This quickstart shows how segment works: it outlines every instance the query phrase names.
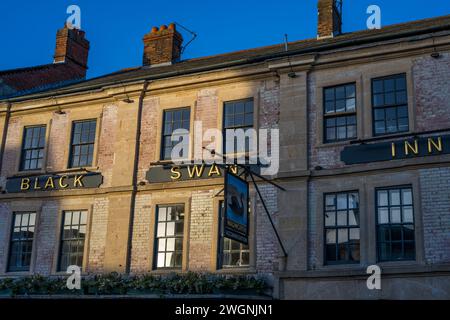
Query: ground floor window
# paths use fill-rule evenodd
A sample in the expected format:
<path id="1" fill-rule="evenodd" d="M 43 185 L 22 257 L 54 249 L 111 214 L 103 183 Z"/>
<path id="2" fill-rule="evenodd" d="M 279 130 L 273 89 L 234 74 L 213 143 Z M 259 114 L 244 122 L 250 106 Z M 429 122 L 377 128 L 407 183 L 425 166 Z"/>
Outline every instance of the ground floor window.
<path id="1" fill-rule="evenodd" d="M 245 267 L 249 266 L 249 246 L 228 238 L 224 236 L 224 201 L 220 201 L 219 206 L 219 221 L 220 225 L 219 242 L 218 263 L 219 267 L 224 268 L 241 267 Z"/>
<path id="2" fill-rule="evenodd" d="M 360 260 L 360 228 L 359 199 L 358 192 L 343 192 L 341 193 L 333 193 L 325 195 L 324 217 L 325 233 L 325 264 L 350 263 L 358 263 Z"/>
<path id="3" fill-rule="evenodd" d="M 87 211 L 65 211 L 63 214 L 63 221 L 61 235 L 61 241 L 59 261 L 59 271 L 66 271 L 69 266 L 75 265 L 81 268 L 83 261 L 85 240 L 86 236 L 87 220 Z"/>
<path id="4" fill-rule="evenodd" d="M 182 268 L 183 241 L 184 229 L 185 208 L 184 204 L 177 204 L 175 205 L 158 205 L 156 212 L 156 222 L 155 257 L 156 257 L 155 268 Z"/>
<path id="5" fill-rule="evenodd" d="M 32 212 L 22 212 L 20 213 L 13 213 L 13 219 L 12 230 L 10 243 L 9 258 L 8 271 L 29 271 L 31 260 L 35 228 L 36 218 L 36 213 Z"/>
<path id="6" fill-rule="evenodd" d="M 411 185 L 402 187 L 384 188 L 376 189 L 377 234 L 377 239 L 378 261 L 415 260 L 415 236 L 413 198 Z"/>

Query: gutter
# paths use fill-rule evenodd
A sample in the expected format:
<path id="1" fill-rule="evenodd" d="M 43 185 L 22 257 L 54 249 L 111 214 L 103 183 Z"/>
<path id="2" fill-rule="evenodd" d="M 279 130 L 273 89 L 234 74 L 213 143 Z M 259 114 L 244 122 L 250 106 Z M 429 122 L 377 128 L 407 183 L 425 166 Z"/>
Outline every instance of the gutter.
<path id="1" fill-rule="evenodd" d="M 322 51 L 341 48 L 349 46 L 360 45 L 387 40 L 391 40 L 418 35 L 443 31 L 450 30 L 450 24 L 447 24 L 419 30 L 409 31 L 388 35 L 382 34 L 361 38 L 363 39 L 353 39 L 316 46 L 287 51 L 283 50 L 279 52 L 250 58 L 235 60 L 235 61 L 220 63 L 184 71 L 173 71 L 159 74 L 152 76 L 141 76 L 121 81 L 131 82 L 143 80 L 154 80 L 192 74 L 200 72 L 214 71 L 221 68 L 238 66 L 255 63 L 264 62 L 271 59 L 280 58 L 293 55 L 309 53 L 315 53 Z M 86 90 L 97 89 L 116 84 L 119 80 L 102 84 L 92 85 L 71 89 L 64 89 L 53 91 L 49 93 L 43 93 L 34 95 L 12 98 L 11 101 L 17 102 L 27 100 L 34 98 L 41 98 L 54 95 L 65 92 L 70 93 L 80 92 Z"/>

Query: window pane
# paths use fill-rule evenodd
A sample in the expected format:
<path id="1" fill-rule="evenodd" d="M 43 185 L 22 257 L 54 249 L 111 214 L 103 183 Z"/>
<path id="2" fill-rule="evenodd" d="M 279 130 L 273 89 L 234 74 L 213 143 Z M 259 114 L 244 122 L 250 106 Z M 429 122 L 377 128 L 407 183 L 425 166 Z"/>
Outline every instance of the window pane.
<path id="1" fill-rule="evenodd" d="M 335 216 L 335 212 L 329 212 L 325 214 L 325 226 L 335 226 L 336 224 Z"/>

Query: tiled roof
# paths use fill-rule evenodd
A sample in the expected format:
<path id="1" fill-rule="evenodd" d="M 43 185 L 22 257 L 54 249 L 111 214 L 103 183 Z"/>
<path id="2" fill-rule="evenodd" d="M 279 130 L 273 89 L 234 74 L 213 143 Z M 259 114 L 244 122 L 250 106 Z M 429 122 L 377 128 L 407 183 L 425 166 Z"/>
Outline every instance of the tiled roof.
<path id="1" fill-rule="evenodd" d="M 424 34 L 446 30 L 450 30 L 450 15 L 445 16 L 398 24 L 384 27 L 378 30 L 367 30 L 342 34 L 332 38 L 320 39 L 310 39 L 292 42 L 288 44 L 288 51 L 285 51 L 285 45 L 281 44 L 217 55 L 186 60 L 171 65 L 156 67 L 143 67 L 129 68 L 114 73 L 69 85 L 65 85 L 57 89 L 46 90 L 42 93 L 46 95 L 74 92 L 90 89 L 99 88 L 103 86 L 137 80 L 162 78 L 211 70 L 259 62 L 272 58 L 328 50 L 332 48 L 342 47 L 400 38 L 412 35 Z M 0 73 L 1 80 L 3 73 Z"/>

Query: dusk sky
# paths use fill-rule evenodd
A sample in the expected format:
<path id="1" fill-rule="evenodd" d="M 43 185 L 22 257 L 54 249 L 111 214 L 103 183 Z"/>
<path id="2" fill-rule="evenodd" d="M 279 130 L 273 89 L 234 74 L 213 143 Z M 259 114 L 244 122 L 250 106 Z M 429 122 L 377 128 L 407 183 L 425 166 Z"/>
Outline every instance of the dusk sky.
<path id="1" fill-rule="evenodd" d="M 150 1 L 60 0 L 42 1 L 19 0 L 17 1 L 1 1 L 0 6 L 0 22 L 2 45 L 0 52 L 0 70 L 51 63 L 54 51 L 56 30 L 62 27 L 68 16 L 65 11 L 69 5 L 76 4 L 81 8 L 81 26 L 91 44 L 88 78 L 96 77 L 125 68 L 141 65 L 143 48 L 142 37 L 153 27 L 175 21 L 199 34 L 197 39 L 188 46 L 182 58 L 187 59 L 235 51 L 280 43 L 284 42 L 284 34 L 288 34 L 289 41 L 293 41 L 316 37 L 317 11 L 317 0 L 275 1 L 248 0 L 206 1 Z M 369 5 L 376 4 L 382 8 L 382 26 L 398 23 L 450 14 L 450 0 L 344 0 L 344 16 L 343 32 L 349 32 L 365 29 L 368 16 L 365 11 Z M 186 43 L 192 37 L 180 28 Z"/>

